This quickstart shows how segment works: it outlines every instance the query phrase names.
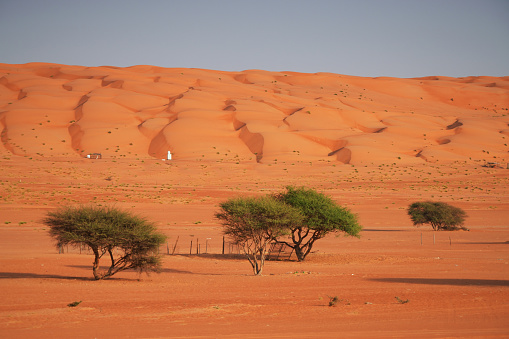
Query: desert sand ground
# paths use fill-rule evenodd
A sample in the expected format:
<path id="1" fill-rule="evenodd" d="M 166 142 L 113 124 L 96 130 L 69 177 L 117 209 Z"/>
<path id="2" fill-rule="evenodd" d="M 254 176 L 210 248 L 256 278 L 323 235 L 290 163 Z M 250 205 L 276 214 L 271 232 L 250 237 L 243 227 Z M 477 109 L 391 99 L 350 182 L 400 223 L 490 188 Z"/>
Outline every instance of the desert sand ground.
<path id="1" fill-rule="evenodd" d="M 461 337 L 503 338 L 509 336 L 509 175 L 508 165 L 509 79 L 488 77 L 399 79 L 389 78 L 368 79 L 327 74 L 306 74 L 248 71 L 235 73 L 141 66 L 125 69 L 39 64 L 0 66 L 0 117 L 3 145 L 0 149 L 0 337 L 11 338 L 123 337 L 250 338 L 428 338 Z M 267 261 L 263 276 L 253 276 L 249 263 L 239 255 L 222 255 L 222 231 L 214 215 L 220 202 L 230 197 L 258 195 L 281 191 L 288 185 L 314 187 L 356 213 L 363 228 L 360 239 L 331 235 L 319 241 L 306 261 Z M 170 238 L 162 249 L 164 272 L 140 277 L 134 272 L 123 272 L 106 281 L 93 281 L 90 254 L 71 248 L 59 254 L 41 221 L 47 212 L 61 205 L 88 204 L 111 204 L 145 216 Z M 434 232 L 428 227 L 415 228 L 406 214 L 408 203 L 428 199 L 448 202 L 467 211 L 466 225 L 471 231 Z M 102 153 L 104 159 L 85 159 L 86 153 Z M 341 299 L 335 307 L 328 307 L 330 295 Z M 162 161 L 170 149 L 174 160 Z M 82 301 L 76 308 L 66 306 L 73 301 Z M 494 168 L 484 167 L 488 162 L 498 163 Z"/>

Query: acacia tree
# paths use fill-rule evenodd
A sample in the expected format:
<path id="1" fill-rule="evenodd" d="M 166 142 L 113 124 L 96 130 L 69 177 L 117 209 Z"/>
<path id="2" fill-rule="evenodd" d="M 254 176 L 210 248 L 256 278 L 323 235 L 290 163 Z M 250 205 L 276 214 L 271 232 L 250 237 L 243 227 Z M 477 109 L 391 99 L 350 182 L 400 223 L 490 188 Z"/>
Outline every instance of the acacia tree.
<path id="1" fill-rule="evenodd" d="M 96 280 L 104 279 L 124 270 L 135 269 L 140 273 L 159 272 L 161 265 L 160 258 L 157 254 L 157 249 L 167 239 L 164 235 L 157 233 L 155 225 L 143 218 L 115 208 L 109 207 L 79 206 L 81 207 L 64 207 L 49 213 L 42 223 L 50 227 L 49 233 L 56 241 L 57 248 L 66 245 L 80 246 L 85 245 L 91 248 L 94 255 L 93 274 Z M 100 270 L 100 259 L 106 254 L 110 259 L 110 267 L 106 270 Z M 114 257 L 114 249 L 121 254 Z"/>
<path id="2" fill-rule="evenodd" d="M 267 247 L 270 242 L 288 232 L 289 225 L 301 222 L 302 216 L 298 210 L 270 196 L 264 196 L 262 197 L 243 197 L 230 199 L 220 204 L 220 211 L 215 214 L 224 227 L 224 234 L 232 238 L 235 243 L 241 246 L 251 265 L 255 275 L 261 275 L 267 252 Z"/>
<path id="3" fill-rule="evenodd" d="M 277 239 L 277 242 L 285 244 L 295 250 L 298 261 L 304 261 L 306 257 L 311 251 L 316 240 L 320 239 L 332 232 L 344 232 L 346 235 L 358 237 L 362 227 L 358 224 L 356 215 L 350 212 L 347 208 L 337 205 L 331 198 L 312 189 L 302 187 L 296 188 L 288 186 L 286 192 L 275 195 L 276 199 L 298 209 L 303 216 L 302 222 L 294 223 L 290 226 L 290 237 L 289 241 Z"/>
<path id="4" fill-rule="evenodd" d="M 416 202 L 411 204 L 408 208 L 407 212 L 415 226 L 426 224 L 430 224 L 435 231 L 442 230 L 460 230 L 458 229 L 469 230 L 463 226 L 464 221 L 467 215 L 463 210 L 443 202 L 438 202 L 426 201 L 424 202 Z"/>

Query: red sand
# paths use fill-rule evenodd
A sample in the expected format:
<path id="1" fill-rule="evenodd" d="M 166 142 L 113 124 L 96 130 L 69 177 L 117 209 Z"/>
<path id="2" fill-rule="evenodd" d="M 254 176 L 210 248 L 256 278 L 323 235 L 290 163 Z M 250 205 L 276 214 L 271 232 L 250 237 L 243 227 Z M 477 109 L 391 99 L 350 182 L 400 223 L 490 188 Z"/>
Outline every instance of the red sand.
<path id="1" fill-rule="evenodd" d="M 9 338 L 44 337 L 215 337 L 246 338 L 487 337 L 503 338 L 509 336 L 509 191 L 508 148 L 509 130 L 509 78 L 474 77 L 466 78 L 375 79 L 325 74 L 272 73 L 263 71 L 225 72 L 191 69 L 167 69 L 149 66 L 92 68 L 50 64 L 0 65 L 0 169 L 0 336 Z M 248 261 L 236 256 L 220 256 L 222 242 L 221 227 L 213 217 L 219 202 L 232 196 L 265 194 L 282 190 L 287 185 L 306 185 L 325 193 L 357 213 L 364 228 L 360 239 L 330 236 L 320 241 L 306 262 L 267 262 L 262 277 L 253 277 Z M 114 204 L 156 220 L 159 229 L 169 236 L 170 249 L 179 237 L 175 256 L 164 255 L 164 273 L 139 278 L 135 272 L 123 272 L 106 281 L 92 281 L 91 256 L 74 249 L 59 255 L 41 222 L 46 212 L 62 204 L 90 203 Z M 467 210 L 469 232 L 432 232 L 428 227 L 414 228 L 405 212 L 409 202 L 427 199 L 445 201 Z M 199 243 L 202 253 L 206 245 L 209 254 L 189 255 L 190 242 Z M 83 159 L 84 154 L 102 152 L 102 160 Z M 329 296 L 338 296 L 342 301 L 328 308 Z M 175 159 L 161 162 L 169 149 Z M 72 309 L 66 304 L 82 300 L 80 305 Z M 497 163 L 495 168 L 482 167 L 488 162 Z"/>

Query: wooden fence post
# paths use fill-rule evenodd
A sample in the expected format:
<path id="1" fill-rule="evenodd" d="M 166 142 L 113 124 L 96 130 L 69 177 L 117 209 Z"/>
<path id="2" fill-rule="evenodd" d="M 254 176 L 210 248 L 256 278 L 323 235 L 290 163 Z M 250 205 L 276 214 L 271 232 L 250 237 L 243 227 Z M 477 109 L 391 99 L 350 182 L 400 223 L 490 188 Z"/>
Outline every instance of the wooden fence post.
<path id="1" fill-rule="evenodd" d="M 176 247 L 178 243 L 179 237 L 178 235 L 175 243 L 175 244 L 173 248 L 172 255 L 175 253 Z"/>

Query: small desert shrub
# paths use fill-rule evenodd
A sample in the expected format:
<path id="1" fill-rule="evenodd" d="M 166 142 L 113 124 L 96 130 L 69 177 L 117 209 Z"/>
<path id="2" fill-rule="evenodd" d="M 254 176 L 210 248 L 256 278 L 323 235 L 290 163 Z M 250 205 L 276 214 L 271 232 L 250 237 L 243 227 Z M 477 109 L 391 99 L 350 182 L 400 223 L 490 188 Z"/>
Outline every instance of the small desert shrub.
<path id="1" fill-rule="evenodd" d="M 340 300 L 339 299 L 337 296 L 331 297 L 332 296 L 328 296 L 329 298 L 329 302 L 328 306 L 331 307 L 335 306 Z"/>
<path id="2" fill-rule="evenodd" d="M 71 303 L 70 303 L 66 306 L 71 307 L 75 307 L 79 305 L 82 301 L 76 301 Z"/>
<path id="3" fill-rule="evenodd" d="M 462 225 L 467 215 L 462 209 L 450 205 L 446 203 L 440 202 L 424 201 L 426 202 L 415 202 L 409 206 L 407 212 L 415 226 L 426 224 L 430 224 L 434 230 L 456 230 L 460 229 L 469 230 Z"/>
<path id="4" fill-rule="evenodd" d="M 396 299 L 398 303 L 403 304 L 408 303 L 409 301 L 409 299 L 404 300 L 399 298 L 397 295 L 395 298 Z"/>

